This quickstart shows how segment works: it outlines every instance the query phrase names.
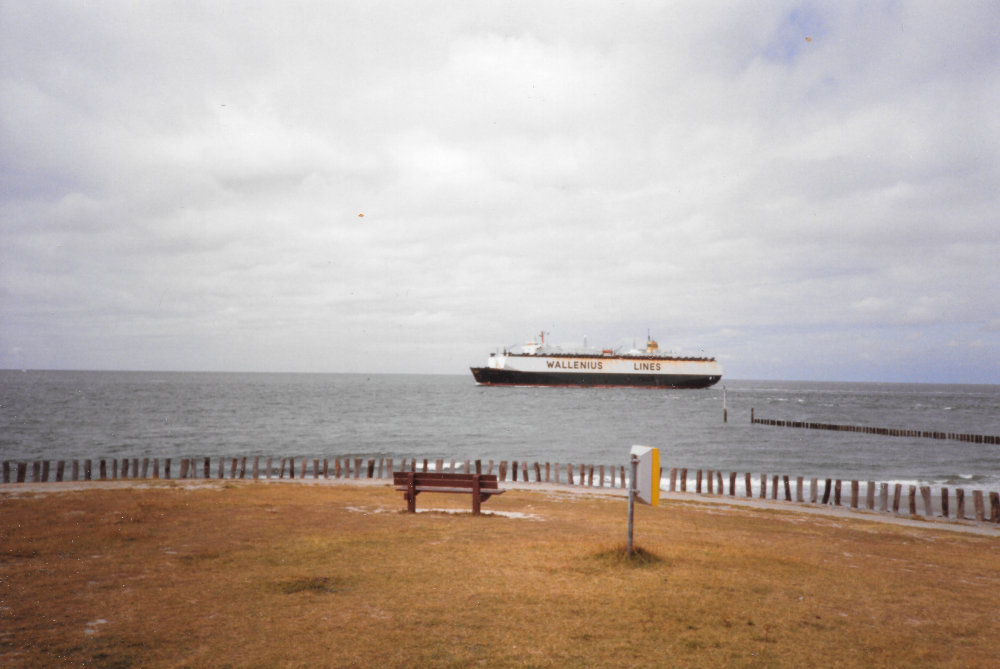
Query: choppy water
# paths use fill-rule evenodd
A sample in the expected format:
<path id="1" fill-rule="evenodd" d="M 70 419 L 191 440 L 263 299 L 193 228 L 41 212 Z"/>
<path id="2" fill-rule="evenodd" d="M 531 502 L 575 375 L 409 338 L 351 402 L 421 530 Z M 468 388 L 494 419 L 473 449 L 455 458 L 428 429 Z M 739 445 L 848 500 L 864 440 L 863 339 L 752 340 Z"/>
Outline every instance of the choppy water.
<path id="1" fill-rule="evenodd" d="M 0 371 L 0 459 L 12 460 L 139 457 L 257 456 L 335 457 L 349 455 L 381 455 L 397 458 L 515 459 L 603 464 L 624 463 L 632 443 L 659 447 L 664 467 L 712 468 L 729 471 L 989 487 L 1000 486 L 1000 446 L 749 425 L 750 407 L 762 418 L 1000 435 L 1000 386 L 726 381 L 729 423 L 722 423 L 722 385 L 706 390 L 478 388 L 470 376 L 336 375 L 27 371 Z"/>

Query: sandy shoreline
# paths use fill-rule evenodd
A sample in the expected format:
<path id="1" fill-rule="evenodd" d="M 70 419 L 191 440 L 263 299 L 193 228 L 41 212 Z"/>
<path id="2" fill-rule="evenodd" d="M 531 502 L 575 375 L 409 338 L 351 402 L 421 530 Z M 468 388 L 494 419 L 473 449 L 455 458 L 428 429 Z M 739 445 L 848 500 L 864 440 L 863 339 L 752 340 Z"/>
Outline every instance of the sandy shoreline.
<path id="1" fill-rule="evenodd" d="M 696 505 L 716 505 L 786 513 L 795 513 L 836 518 L 849 521 L 860 520 L 917 528 L 948 531 L 987 536 L 1000 536 L 1000 525 L 987 522 L 979 523 L 969 519 L 963 520 L 904 516 L 847 507 L 705 494 L 661 491 L 661 500 Z M 391 483 L 384 479 L 228 479 L 142 479 L 0 484 L 0 496 L 14 498 L 95 489 L 131 488 L 144 489 L 174 486 L 215 488 L 226 485 L 253 485 L 374 486 L 391 487 Z M 504 489 L 564 495 L 574 497 L 627 497 L 627 492 L 619 488 L 584 487 L 561 484 L 509 482 L 503 484 Z"/>

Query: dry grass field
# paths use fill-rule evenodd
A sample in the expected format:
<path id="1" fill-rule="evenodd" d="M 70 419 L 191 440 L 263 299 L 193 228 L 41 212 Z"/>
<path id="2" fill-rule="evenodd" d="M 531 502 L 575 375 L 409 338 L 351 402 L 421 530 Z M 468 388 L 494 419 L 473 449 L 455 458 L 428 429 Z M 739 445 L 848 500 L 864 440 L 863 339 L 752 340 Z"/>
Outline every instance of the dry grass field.
<path id="1" fill-rule="evenodd" d="M 462 509 L 465 513 L 404 514 L 402 496 L 387 487 L 281 485 L 220 483 L 199 487 L 163 482 L 148 489 L 123 487 L 0 498 L 0 667 L 86 666 L 91 667 L 737 667 L 1000 667 L 1000 539 L 799 514 L 667 501 L 659 508 L 637 507 L 636 538 L 649 555 L 632 564 L 615 547 L 625 536 L 626 504 L 623 500 L 514 490 L 483 505 L 486 510 L 514 512 L 514 516 L 470 516 L 467 496 L 421 494 L 417 507 Z"/>

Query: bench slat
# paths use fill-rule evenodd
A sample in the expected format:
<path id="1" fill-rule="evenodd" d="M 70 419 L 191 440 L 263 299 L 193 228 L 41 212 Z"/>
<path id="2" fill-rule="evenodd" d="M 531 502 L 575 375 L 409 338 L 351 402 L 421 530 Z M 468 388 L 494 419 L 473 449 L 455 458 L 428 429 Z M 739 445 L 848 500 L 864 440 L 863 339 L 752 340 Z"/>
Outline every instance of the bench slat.
<path id="1" fill-rule="evenodd" d="M 421 472 L 417 472 L 413 474 L 417 478 L 432 480 L 440 480 L 467 481 L 471 483 L 475 474 L 455 474 L 449 473 Z M 496 482 L 499 478 L 495 475 L 481 474 L 480 477 L 480 482 Z M 393 472 L 394 480 L 406 480 L 411 472 Z"/>
<path id="2" fill-rule="evenodd" d="M 457 485 L 453 482 L 431 482 L 416 480 L 414 485 L 431 488 L 434 487 L 460 488 L 470 492 L 473 489 L 471 485 L 466 486 L 459 483 Z M 480 490 L 495 490 L 500 489 L 495 485 L 481 485 Z M 394 485 L 399 486 L 406 486 L 407 482 L 404 481 L 400 482 L 394 482 Z"/>
<path id="3" fill-rule="evenodd" d="M 465 488 L 471 491 L 473 486 L 472 475 L 456 475 L 456 479 L 448 475 L 442 475 L 430 476 L 423 474 L 418 474 L 414 476 L 414 485 L 428 487 L 439 486 L 444 487 Z M 494 480 L 483 480 L 487 476 L 482 476 L 480 482 L 480 488 L 484 490 L 494 490 L 498 489 L 498 483 L 495 476 L 489 477 Z M 394 485 L 399 486 L 403 486 L 408 484 L 408 474 L 399 475 L 399 473 L 394 473 Z"/>
<path id="4" fill-rule="evenodd" d="M 471 494 L 473 490 L 465 488 L 424 487 L 419 486 L 415 486 L 415 490 L 419 492 L 462 493 L 463 494 Z M 489 496 L 503 494 L 506 490 L 491 490 L 481 489 L 480 494 Z M 408 492 L 408 487 L 397 487 L 396 490 L 400 492 Z"/>

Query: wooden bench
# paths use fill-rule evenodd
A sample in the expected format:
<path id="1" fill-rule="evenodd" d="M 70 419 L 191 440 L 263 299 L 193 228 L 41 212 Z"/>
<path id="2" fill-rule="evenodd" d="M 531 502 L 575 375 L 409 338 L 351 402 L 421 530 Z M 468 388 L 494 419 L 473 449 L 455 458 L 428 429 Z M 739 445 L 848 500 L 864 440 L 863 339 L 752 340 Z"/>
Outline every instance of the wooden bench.
<path id="1" fill-rule="evenodd" d="M 494 495 L 504 494 L 498 487 L 498 477 L 494 475 L 420 472 L 394 472 L 394 485 L 398 491 L 403 492 L 408 505 L 407 510 L 414 514 L 416 510 L 416 496 L 422 492 L 465 494 L 472 494 L 472 515 L 480 515 L 480 505 Z"/>

